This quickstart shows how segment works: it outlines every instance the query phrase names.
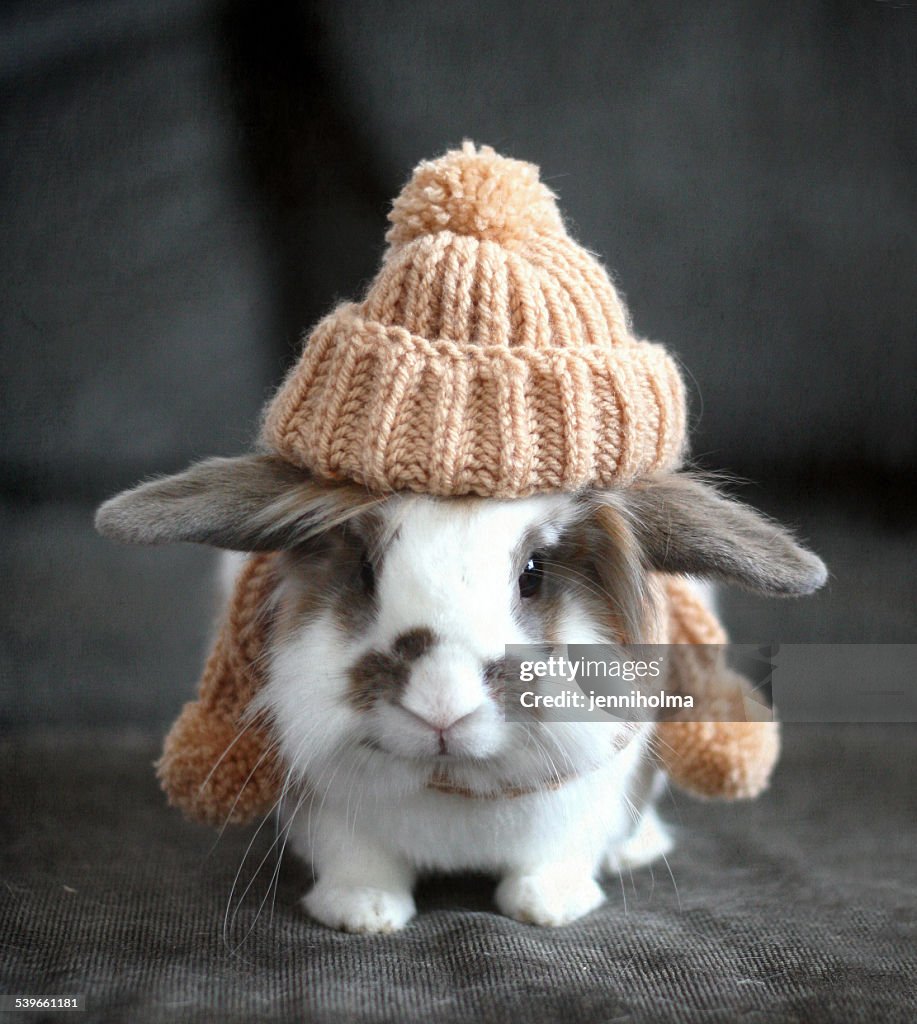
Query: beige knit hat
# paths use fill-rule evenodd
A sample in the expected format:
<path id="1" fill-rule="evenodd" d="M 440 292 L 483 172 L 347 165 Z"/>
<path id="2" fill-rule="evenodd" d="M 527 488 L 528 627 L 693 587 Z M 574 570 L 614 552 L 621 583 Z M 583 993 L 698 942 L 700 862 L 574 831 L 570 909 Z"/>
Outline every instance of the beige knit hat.
<path id="1" fill-rule="evenodd" d="M 633 337 L 625 308 L 600 263 L 568 236 L 552 193 L 539 179 L 537 167 L 467 143 L 436 160 L 422 162 L 393 205 L 383 266 L 362 302 L 341 304 L 313 330 L 302 355 L 266 411 L 261 441 L 286 459 L 328 480 L 351 479 L 374 491 L 410 490 L 432 494 L 519 497 L 540 491 L 573 490 L 588 484 L 608 487 L 679 463 L 686 433 L 683 383 L 672 359 L 662 347 Z"/>

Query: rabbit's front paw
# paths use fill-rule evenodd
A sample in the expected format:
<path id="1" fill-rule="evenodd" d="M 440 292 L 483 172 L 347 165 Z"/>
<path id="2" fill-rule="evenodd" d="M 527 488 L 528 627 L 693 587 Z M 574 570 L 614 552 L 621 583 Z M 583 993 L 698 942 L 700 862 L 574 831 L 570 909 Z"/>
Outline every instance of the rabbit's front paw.
<path id="1" fill-rule="evenodd" d="M 498 907 L 505 914 L 519 921 L 544 926 L 560 926 L 576 920 L 602 904 L 605 898 L 603 891 L 585 868 L 560 869 L 553 867 L 536 871 L 508 875 L 498 885 L 495 896 Z"/>
<path id="2" fill-rule="evenodd" d="M 415 906 L 411 893 L 407 891 L 391 891 L 365 886 L 348 887 L 323 883 L 319 881 L 302 900 L 304 908 L 316 920 L 329 927 L 353 933 L 372 934 L 393 932 L 402 928 L 415 915 Z"/>

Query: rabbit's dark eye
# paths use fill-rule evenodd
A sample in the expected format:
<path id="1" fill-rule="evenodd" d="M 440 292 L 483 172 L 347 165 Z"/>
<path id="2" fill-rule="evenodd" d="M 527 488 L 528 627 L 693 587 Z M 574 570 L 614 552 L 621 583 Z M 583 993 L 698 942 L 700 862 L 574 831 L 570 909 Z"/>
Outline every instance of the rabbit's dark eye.
<path id="1" fill-rule="evenodd" d="M 360 572 L 361 581 L 365 591 L 369 595 L 373 595 L 375 588 L 375 570 L 368 554 L 364 551 L 361 561 Z"/>
<path id="2" fill-rule="evenodd" d="M 519 577 L 518 582 L 520 595 L 523 599 L 534 597 L 540 590 L 543 579 L 543 570 L 542 559 L 538 553 L 534 553 L 529 556 L 525 569 Z"/>

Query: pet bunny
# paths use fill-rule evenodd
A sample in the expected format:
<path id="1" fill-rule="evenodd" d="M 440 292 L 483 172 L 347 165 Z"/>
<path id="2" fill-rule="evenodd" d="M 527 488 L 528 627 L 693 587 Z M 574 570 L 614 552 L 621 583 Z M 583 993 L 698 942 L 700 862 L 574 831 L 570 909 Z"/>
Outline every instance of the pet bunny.
<path id="1" fill-rule="evenodd" d="M 722 642 L 722 630 L 683 577 L 691 574 L 774 594 L 806 594 L 823 583 L 825 567 L 776 526 L 679 469 L 684 443 L 684 400 L 680 377 L 664 349 L 632 337 L 622 304 L 600 266 L 567 236 L 552 196 L 531 166 L 467 146 L 418 169 L 394 206 L 386 263 L 362 304 L 342 306 L 319 325 L 264 418 L 261 454 L 201 463 L 177 476 L 147 483 L 106 503 L 96 520 L 103 534 L 133 542 L 193 541 L 251 554 L 240 569 L 222 633 L 207 664 L 200 700 L 187 706 L 167 742 L 159 770 L 171 799 L 204 821 L 246 820 L 276 809 L 294 846 L 313 866 L 316 881 L 304 904 L 312 916 L 329 926 L 370 933 L 401 928 L 414 914 L 412 886 L 419 872 L 473 869 L 494 873 L 498 908 L 518 920 L 553 926 L 574 920 L 601 903 L 600 874 L 648 862 L 668 850 L 670 841 L 652 808 L 660 762 L 674 779 L 705 794 L 752 795 L 764 786 L 777 753 L 776 723 L 745 722 L 741 688 L 723 666 L 685 657 L 674 671 L 675 684 L 709 698 L 730 692 L 720 723 L 653 723 L 507 721 L 503 713 L 507 644 Z"/>
<path id="2" fill-rule="evenodd" d="M 768 593 L 804 593 L 820 583 L 821 565 L 771 524 L 686 475 L 663 476 L 619 491 L 542 495 L 513 500 L 398 495 L 376 500 L 353 488 L 316 485 L 271 456 L 216 460 L 117 498 L 100 513 L 100 525 L 108 534 L 144 542 L 192 539 L 235 549 L 284 549 L 243 566 L 243 574 L 272 563 L 273 626 L 263 685 L 248 709 L 267 720 L 285 770 L 282 787 L 292 843 L 312 864 L 318 880 L 305 902 L 311 914 L 328 925 L 361 932 L 398 929 L 413 915 L 412 884 L 418 871 L 476 869 L 498 873 L 497 904 L 506 914 L 539 924 L 566 924 L 602 900 L 597 874 L 647 862 L 667 850 L 670 843 L 651 806 L 656 769 L 649 724 L 504 720 L 500 703 L 505 644 L 651 642 L 661 640 L 665 571 L 701 573 Z"/>

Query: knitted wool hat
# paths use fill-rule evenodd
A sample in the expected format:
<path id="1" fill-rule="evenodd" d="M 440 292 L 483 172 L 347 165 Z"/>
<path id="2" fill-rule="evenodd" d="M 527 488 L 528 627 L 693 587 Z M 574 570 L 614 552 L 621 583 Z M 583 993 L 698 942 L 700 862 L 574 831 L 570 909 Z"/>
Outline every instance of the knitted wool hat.
<path id="1" fill-rule="evenodd" d="M 552 193 L 539 179 L 537 167 L 469 144 L 419 165 L 393 206 L 384 263 L 362 302 L 340 305 L 313 330 L 301 358 L 266 411 L 261 441 L 287 460 L 327 480 L 350 479 L 374 491 L 411 490 L 430 494 L 520 497 L 536 492 L 618 484 L 679 464 L 684 444 L 686 399 L 675 362 L 662 347 L 633 337 L 625 309 L 601 264 L 568 236 Z"/>

